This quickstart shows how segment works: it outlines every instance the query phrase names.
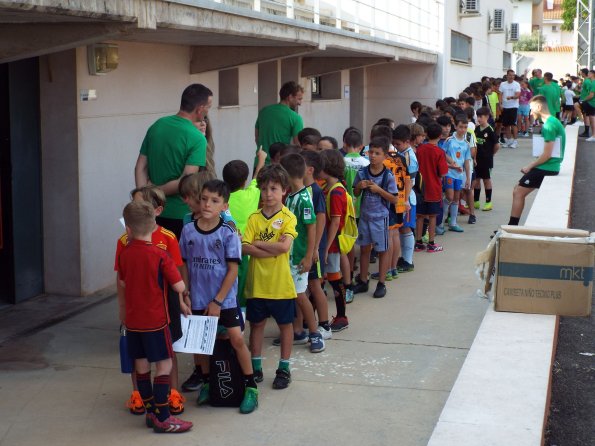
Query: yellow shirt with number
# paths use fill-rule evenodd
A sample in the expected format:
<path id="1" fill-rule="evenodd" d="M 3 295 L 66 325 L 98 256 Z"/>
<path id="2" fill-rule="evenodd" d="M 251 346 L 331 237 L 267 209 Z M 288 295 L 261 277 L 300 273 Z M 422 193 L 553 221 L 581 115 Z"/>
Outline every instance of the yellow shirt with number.
<path id="1" fill-rule="evenodd" d="M 244 295 L 248 298 L 281 299 L 287 299 L 296 298 L 297 295 L 290 269 L 289 251 L 278 256 L 262 258 L 250 257 Z M 242 244 L 251 244 L 255 241 L 276 242 L 284 235 L 295 239 L 297 235 L 296 229 L 297 219 L 284 205 L 281 210 L 269 217 L 264 215 L 260 209 L 250 215 L 243 235 Z"/>

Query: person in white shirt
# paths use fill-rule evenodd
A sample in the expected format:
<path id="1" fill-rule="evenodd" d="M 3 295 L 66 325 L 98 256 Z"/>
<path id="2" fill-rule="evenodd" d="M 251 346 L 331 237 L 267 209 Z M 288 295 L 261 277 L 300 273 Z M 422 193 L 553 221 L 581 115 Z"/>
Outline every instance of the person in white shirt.
<path id="1" fill-rule="evenodd" d="M 518 134 L 517 121 L 517 113 L 519 105 L 519 99 L 521 92 L 521 88 L 519 83 L 515 81 L 515 70 L 509 69 L 506 74 L 507 82 L 502 82 L 500 86 L 502 111 L 501 118 L 505 136 L 505 145 L 511 148 L 516 148 L 518 144 L 517 138 Z"/>

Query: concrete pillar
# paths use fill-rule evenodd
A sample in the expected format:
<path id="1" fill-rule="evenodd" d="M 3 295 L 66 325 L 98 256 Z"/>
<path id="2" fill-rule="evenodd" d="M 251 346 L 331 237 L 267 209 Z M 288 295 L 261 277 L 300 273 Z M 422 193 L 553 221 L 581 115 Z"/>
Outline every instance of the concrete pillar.
<path id="1" fill-rule="evenodd" d="M 258 64 L 258 108 L 259 110 L 268 105 L 275 103 L 279 101 L 278 90 L 279 92 L 278 79 L 278 61 L 269 62 Z"/>
<path id="2" fill-rule="evenodd" d="M 299 57 L 281 59 L 281 85 L 289 81 L 294 81 L 299 83 L 300 75 L 300 62 Z"/>
<path id="3" fill-rule="evenodd" d="M 365 117 L 365 105 L 364 101 L 365 95 L 365 68 L 359 68 L 357 69 L 353 69 L 349 71 L 350 95 L 350 125 L 356 127 L 366 134 L 366 129 L 364 129 Z"/>

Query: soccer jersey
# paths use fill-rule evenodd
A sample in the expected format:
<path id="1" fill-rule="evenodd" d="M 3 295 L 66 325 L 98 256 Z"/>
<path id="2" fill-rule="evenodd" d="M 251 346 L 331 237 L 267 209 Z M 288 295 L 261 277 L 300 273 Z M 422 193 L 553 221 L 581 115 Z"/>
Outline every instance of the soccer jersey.
<path id="1" fill-rule="evenodd" d="M 529 80 L 529 84 L 532 91 L 534 95 L 537 95 L 539 90 L 544 83 L 544 78 L 533 77 Z"/>
<path id="2" fill-rule="evenodd" d="M 551 82 L 540 87 L 539 93 L 545 97 L 550 113 L 553 115 L 560 112 L 560 98 L 561 90 L 557 83 Z"/>
<path id="3" fill-rule="evenodd" d="M 241 242 L 235 230 L 220 218 L 219 224 L 210 231 L 203 231 L 196 222 L 184 226 L 180 239 L 180 249 L 182 257 L 185 261 L 188 269 L 192 310 L 200 310 L 205 309 L 218 293 L 228 272 L 228 262 L 241 263 Z M 223 300 L 222 309 L 237 308 L 237 287 L 238 283 L 237 278 Z"/>
<path id="4" fill-rule="evenodd" d="M 336 253 L 340 252 L 337 237 L 344 226 L 347 209 L 347 196 L 346 198 L 347 190 L 343 187 L 336 187 L 330 192 L 330 196 L 328 196 L 330 189 L 330 188 L 324 190 L 325 195 L 329 197 L 329 205 L 327 209 L 326 230 L 327 234 L 330 226 L 332 217 L 340 217 L 339 223 L 339 227 L 337 230 L 337 235 L 334 240 L 328 241 L 326 242 L 330 244 L 328 251 L 330 253 Z"/>
<path id="5" fill-rule="evenodd" d="M 293 242 L 290 254 L 290 260 L 293 265 L 298 265 L 302 260 L 306 254 L 308 242 L 307 226 L 316 223 L 316 217 L 310 194 L 307 187 L 305 187 L 294 193 L 288 195 L 285 204 L 288 209 L 295 215 L 297 223 L 296 226 L 297 236 Z"/>
<path id="6" fill-rule="evenodd" d="M 422 181 L 421 189 L 423 194 L 424 201 L 429 202 L 440 202 L 442 198 L 442 188 L 441 177 L 445 176 L 448 171 L 448 165 L 447 165 L 444 151 L 437 146 L 429 143 L 425 143 L 418 146 L 416 154 L 419 165 L 419 172 L 421 173 Z"/>
<path id="7" fill-rule="evenodd" d="M 366 189 L 361 189 L 362 200 L 360 210 L 361 217 L 368 219 L 384 218 L 388 217 L 389 213 L 386 202 L 380 194 L 371 192 Z M 363 180 L 370 180 L 394 196 L 398 193 L 397 187 L 394 176 L 390 170 L 385 174 L 386 166 L 377 174 L 373 174 L 370 170 L 370 165 L 357 174 L 353 184 L 354 188 L 357 183 Z M 383 180 L 387 174 L 386 188 L 383 187 Z"/>
<path id="8" fill-rule="evenodd" d="M 535 167 L 542 170 L 558 172 L 560 171 L 560 166 L 564 156 L 565 146 L 565 130 L 560 121 L 553 116 L 549 116 L 543 125 L 542 130 L 542 135 L 545 142 L 547 142 L 559 140 L 560 146 L 560 157 L 553 157 L 544 163 Z"/>
<path id="9" fill-rule="evenodd" d="M 125 296 L 126 308 L 125 325 L 129 331 L 155 331 L 165 328 L 169 321 L 167 299 L 167 289 L 166 282 L 174 284 L 183 280 L 174 262 L 166 251 L 155 246 L 150 242 L 138 240 L 131 240 L 122 250 L 119 256 L 117 269 L 121 280 L 125 283 Z"/>
<path id="10" fill-rule="evenodd" d="M 254 178 L 247 188 L 238 190 L 232 193 L 231 194 L 228 202 L 229 206 L 229 210 L 236 222 L 236 227 L 243 235 L 249 216 L 257 210 L 260 198 L 260 190 L 257 186 L 257 182 Z"/>
<path id="11" fill-rule="evenodd" d="M 411 192 L 409 198 L 410 204 L 413 206 L 417 204 L 416 194 L 413 188 L 416 182 L 416 178 L 419 170 L 419 167 L 416 154 L 412 147 L 409 147 L 400 153 L 405 159 L 408 167 L 408 171 L 410 176 L 411 182 Z"/>
<path id="12" fill-rule="evenodd" d="M 306 186 L 310 194 L 314 208 L 314 211 L 317 216 L 322 213 L 326 215 L 326 201 L 324 193 L 321 187 L 315 182 L 310 185 Z M 326 246 L 326 230 L 323 230 L 322 236 L 320 241 L 319 250 L 323 252 Z"/>
<path id="13" fill-rule="evenodd" d="M 366 167 L 370 164 L 369 159 L 357 153 L 347 153 L 344 157 L 345 164 L 344 177 L 346 188 L 348 192 L 354 200 L 354 205 L 356 217 L 359 217 L 360 213 L 360 205 L 361 197 L 355 197 L 353 191 L 353 182 L 357 174 L 361 169 Z"/>
<path id="14" fill-rule="evenodd" d="M 586 77 L 583 81 L 581 90 L 579 98 L 580 98 L 580 101 L 584 101 L 591 91 L 591 80 L 587 78 Z"/>
<path id="15" fill-rule="evenodd" d="M 248 274 L 246 281 L 245 294 L 247 298 L 282 299 L 289 299 L 297 296 L 290 269 L 289 252 L 275 256 L 260 258 L 252 256 L 249 263 Z M 250 215 L 242 240 L 242 244 L 251 244 L 255 241 L 276 242 L 283 236 L 287 236 L 293 239 L 297 238 L 296 225 L 296 217 L 284 205 L 281 210 L 271 216 L 265 216 L 261 209 Z"/>
<path id="16" fill-rule="evenodd" d="M 488 124 L 484 129 L 479 126 L 476 127 L 475 133 L 477 144 L 477 163 L 488 168 L 493 168 L 494 147 L 498 142 L 498 138 L 493 128 Z"/>
<path id="17" fill-rule="evenodd" d="M 169 253 L 176 266 L 182 266 L 183 262 L 180 253 L 178 242 L 174 233 L 158 225 L 152 234 L 152 244 L 157 247 Z M 123 249 L 129 242 L 127 234 L 125 233 L 118 239 L 115 258 L 114 271 L 118 271 L 119 263 L 119 257 Z"/>
<path id="18" fill-rule="evenodd" d="M 498 92 L 494 91 L 488 96 L 489 105 L 492 116 L 495 119 L 497 116 L 497 106 L 499 102 L 499 96 Z"/>
<path id="19" fill-rule="evenodd" d="M 464 182 L 466 181 L 465 165 L 465 161 L 471 160 L 471 153 L 469 144 L 465 138 L 461 140 L 457 139 L 456 135 L 454 135 L 448 139 L 443 149 L 447 155 L 451 157 L 457 165 L 463 169 L 462 171 L 458 171 L 454 168 L 450 167 L 446 176 L 451 178 L 460 180 Z"/>
<path id="20" fill-rule="evenodd" d="M 405 195 L 405 184 L 407 179 L 409 179 L 409 174 L 405 158 L 401 155 L 399 153 L 393 152 L 387 157 L 383 163 L 385 167 L 390 170 L 394 177 L 397 188 L 397 195 L 398 199 L 395 208 L 396 213 L 404 213 L 406 209 L 405 204 L 407 198 Z"/>
<path id="21" fill-rule="evenodd" d="M 258 133 L 258 138 L 257 145 L 262 147 L 267 154 L 269 153 L 269 148 L 273 143 L 282 142 L 287 144 L 291 143 L 292 139 L 303 129 L 303 121 L 300 115 L 291 109 L 288 105 L 278 103 L 267 106 L 260 110 L 255 126 Z M 267 157 L 267 164 L 271 159 Z"/>

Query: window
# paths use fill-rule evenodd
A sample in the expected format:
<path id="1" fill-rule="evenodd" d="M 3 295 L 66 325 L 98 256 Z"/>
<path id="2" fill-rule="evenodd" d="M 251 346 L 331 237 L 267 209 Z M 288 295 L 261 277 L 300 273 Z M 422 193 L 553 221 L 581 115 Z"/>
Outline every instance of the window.
<path id="1" fill-rule="evenodd" d="M 503 54 L 503 70 L 507 70 L 511 68 L 511 53 L 504 51 Z"/>
<path id="2" fill-rule="evenodd" d="M 232 69 L 224 70 L 219 71 L 219 107 L 232 106 L 239 106 L 239 71 L 237 67 Z"/>
<path id="3" fill-rule="evenodd" d="M 341 72 L 336 72 L 311 78 L 312 100 L 326 100 L 341 99 L 342 97 Z"/>
<path id="4" fill-rule="evenodd" d="M 471 38 L 462 34 L 458 33 L 454 31 L 451 31 L 451 61 L 453 61 L 467 64 L 471 64 Z"/>

